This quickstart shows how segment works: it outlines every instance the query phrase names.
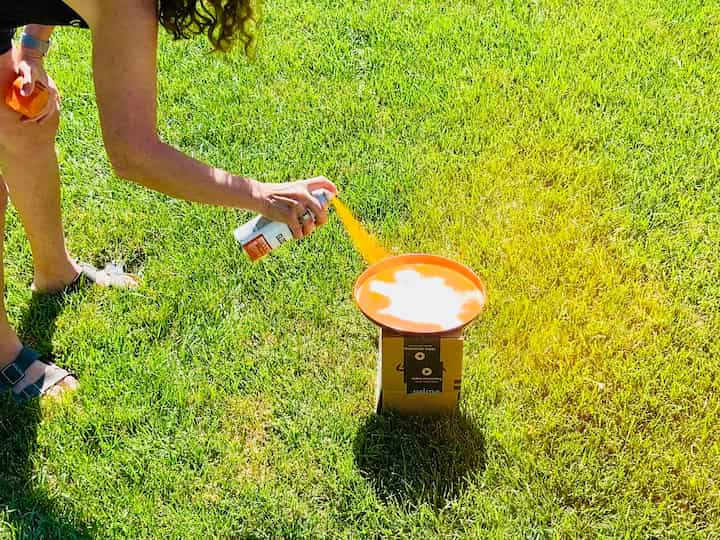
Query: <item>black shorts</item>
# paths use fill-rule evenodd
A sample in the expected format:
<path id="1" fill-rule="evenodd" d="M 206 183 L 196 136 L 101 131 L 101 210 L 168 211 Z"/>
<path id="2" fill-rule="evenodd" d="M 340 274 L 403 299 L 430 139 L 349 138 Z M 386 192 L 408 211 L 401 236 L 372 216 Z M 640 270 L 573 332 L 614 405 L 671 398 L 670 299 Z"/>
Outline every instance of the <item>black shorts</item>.
<path id="1" fill-rule="evenodd" d="M 0 54 L 4 54 L 12 49 L 12 39 L 14 35 L 14 29 L 0 29 Z"/>

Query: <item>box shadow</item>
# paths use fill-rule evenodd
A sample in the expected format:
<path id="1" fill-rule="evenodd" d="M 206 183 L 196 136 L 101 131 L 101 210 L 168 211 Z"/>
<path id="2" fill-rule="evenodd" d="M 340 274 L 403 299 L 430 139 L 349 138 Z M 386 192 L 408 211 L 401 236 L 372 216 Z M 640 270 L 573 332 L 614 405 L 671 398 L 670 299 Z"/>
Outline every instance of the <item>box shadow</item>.
<path id="1" fill-rule="evenodd" d="M 387 502 L 430 504 L 438 509 L 459 496 L 471 477 L 477 472 L 484 470 L 486 462 L 484 430 L 471 419 L 460 413 L 445 417 L 407 417 L 389 413 L 370 415 L 362 423 L 356 435 L 354 446 L 355 463 L 362 476 L 371 483 L 379 498 Z"/>

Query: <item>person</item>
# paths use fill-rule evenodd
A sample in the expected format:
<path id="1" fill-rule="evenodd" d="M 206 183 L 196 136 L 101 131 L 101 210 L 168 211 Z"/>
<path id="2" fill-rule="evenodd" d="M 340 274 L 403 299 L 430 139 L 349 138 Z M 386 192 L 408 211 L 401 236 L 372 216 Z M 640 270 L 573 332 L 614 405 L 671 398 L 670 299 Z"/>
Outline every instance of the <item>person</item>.
<path id="1" fill-rule="evenodd" d="M 33 289 L 39 293 L 59 291 L 83 278 L 100 284 L 123 287 L 136 285 L 131 276 L 95 269 L 75 261 L 67 251 L 61 222 L 59 172 L 54 143 L 59 121 L 60 100 L 56 85 L 44 69 L 43 58 L 48 51 L 53 26 L 70 25 L 91 29 L 93 75 L 105 149 L 116 175 L 151 189 L 188 201 L 246 209 L 286 223 L 299 240 L 327 221 L 326 209 L 311 196 L 311 191 L 324 188 L 336 194 L 336 186 L 324 176 L 275 185 L 236 175 L 195 160 L 159 139 L 156 121 L 156 51 L 159 26 L 166 28 L 176 40 L 205 34 L 215 50 L 226 51 L 239 44 L 250 54 L 255 44 L 254 24 L 258 19 L 257 10 L 249 0 L 131 0 L 25 0 L 21 2 L 2 2 L 0 9 L 0 91 L 7 90 L 18 76 L 22 76 L 22 95 L 30 95 L 39 81 L 52 95 L 45 109 L 35 118 L 26 118 L 5 105 L 0 105 L 0 256 L 2 251 L 8 197 L 17 210 L 30 244 L 34 269 Z M 8 320 L 3 297 L 0 293 L 0 391 L 10 391 L 18 402 L 42 395 L 58 395 L 78 387 L 76 378 L 23 345 Z M 12 41 L 15 28 L 24 27 L 19 42 Z M 4 290 L 2 267 L 0 263 L 0 288 Z"/>

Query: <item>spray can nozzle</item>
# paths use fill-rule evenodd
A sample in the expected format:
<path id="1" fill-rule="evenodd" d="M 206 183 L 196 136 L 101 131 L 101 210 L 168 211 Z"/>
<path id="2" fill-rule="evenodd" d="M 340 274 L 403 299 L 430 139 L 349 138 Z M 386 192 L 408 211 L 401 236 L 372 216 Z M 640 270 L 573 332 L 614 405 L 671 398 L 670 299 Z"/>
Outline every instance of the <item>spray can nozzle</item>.
<path id="1" fill-rule="evenodd" d="M 310 193 L 323 207 L 327 202 L 328 203 L 333 199 L 334 195 L 333 193 L 326 189 L 322 188 L 322 189 L 315 190 Z"/>

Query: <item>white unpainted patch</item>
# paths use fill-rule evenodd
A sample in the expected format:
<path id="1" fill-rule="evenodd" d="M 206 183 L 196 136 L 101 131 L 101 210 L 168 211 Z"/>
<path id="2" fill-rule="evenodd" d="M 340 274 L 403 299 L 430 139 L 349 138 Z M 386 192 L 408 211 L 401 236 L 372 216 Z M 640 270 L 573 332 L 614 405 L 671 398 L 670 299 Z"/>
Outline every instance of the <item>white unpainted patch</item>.
<path id="1" fill-rule="evenodd" d="M 378 280 L 371 281 L 368 290 L 387 297 L 392 304 L 378 313 L 402 320 L 416 323 L 438 325 L 445 329 L 455 328 L 465 323 L 460 317 L 466 305 L 474 301 L 482 305 L 483 295 L 480 291 L 458 291 L 446 283 L 442 277 L 433 277 L 425 276 L 413 269 L 397 270 L 394 275 L 395 281 L 391 283 Z"/>

